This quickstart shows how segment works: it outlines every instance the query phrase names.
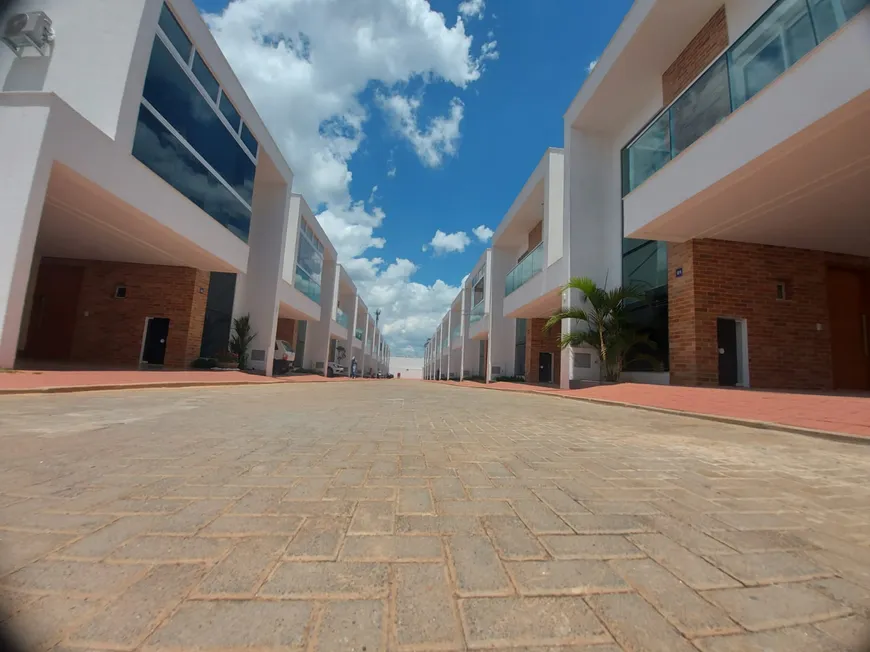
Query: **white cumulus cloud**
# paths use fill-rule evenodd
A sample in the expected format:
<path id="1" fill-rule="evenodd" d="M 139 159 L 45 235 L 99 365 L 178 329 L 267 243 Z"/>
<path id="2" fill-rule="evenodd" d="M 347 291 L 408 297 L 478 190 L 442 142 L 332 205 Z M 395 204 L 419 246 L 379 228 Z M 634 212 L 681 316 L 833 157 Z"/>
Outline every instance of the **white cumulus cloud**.
<path id="1" fill-rule="evenodd" d="M 463 0 L 458 7 L 458 12 L 463 16 L 467 18 L 477 17 L 478 18 L 483 18 L 485 9 L 485 0 Z"/>
<path id="2" fill-rule="evenodd" d="M 214 36 L 295 173 L 294 190 L 303 194 L 310 205 L 320 211 L 317 217 L 355 279 L 362 283 L 364 269 L 378 279 L 398 266 L 414 265 L 401 259 L 386 267 L 362 255 L 383 248 L 386 240 L 376 233 L 388 216 L 375 203 L 378 196 L 352 198 L 350 161 L 363 143 L 370 110 L 384 110 L 426 165 L 436 166 L 457 151 L 464 107 L 458 98 L 451 103 L 446 114 L 419 126 L 420 101 L 401 97 L 399 90 L 416 80 L 463 89 L 481 77 L 484 62 L 497 56 L 493 36 L 478 50 L 460 18 L 452 26 L 424 0 L 234 0 L 221 12 L 204 16 Z M 395 319 L 408 344 L 421 349 L 430 328 L 428 324 L 415 332 L 415 316 L 390 308 L 390 317 L 381 316 L 385 332 Z M 445 311 L 447 304 L 436 301 L 450 286 L 440 281 L 428 286 L 410 282 L 410 272 L 385 280 L 399 295 L 403 282 L 414 288 L 413 293 L 426 296 L 436 311 Z M 373 84 L 388 98 L 398 97 L 406 103 L 390 101 L 383 106 L 365 106 L 359 97 Z M 360 289 L 369 307 L 387 309 L 368 293 L 379 284 L 370 282 Z M 391 157 L 387 164 L 387 177 L 394 177 L 397 171 Z M 404 302 L 405 311 L 415 304 Z"/>
<path id="3" fill-rule="evenodd" d="M 435 116 L 423 130 L 419 125 L 417 114 L 421 104 L 421 99 L 394 94 L 388 97 L 379 94 L 378 102 L 390 117 L 395 130 L 407 139 L 422 162 L 429 167 L 437 167 L 441 165 L 445 157 L 455 156 L 458 150 L 460 135 L 460 126 L 464 112 L 464 104 L 457 98 L 452 99 L 448 114 L 444 116 Z"/>
<path id="4" fill-rule="evenodd" d="M 448 234 L 439 229 L 428 244 L 435 252 L 436 254 L 440 254 L 464 251 L 467 246 L 472 242 L 469 236 L 463 231 Z"/>
<path id="5" fill-rule="evenodd" d="M 481 225 L 472 229 L 473 233 L 477 238 L 480 242 L 487 242 L 493 237 L 494 231 L 484 225 Z"/>

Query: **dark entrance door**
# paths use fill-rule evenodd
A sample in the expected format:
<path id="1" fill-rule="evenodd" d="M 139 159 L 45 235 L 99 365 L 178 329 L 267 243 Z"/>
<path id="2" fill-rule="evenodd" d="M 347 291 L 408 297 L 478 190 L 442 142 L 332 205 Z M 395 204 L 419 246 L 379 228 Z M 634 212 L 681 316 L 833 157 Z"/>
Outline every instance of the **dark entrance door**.
<path id="1" fill-rule="evenodd" d="M 839 269 L 829 269 L 827 273 L 827 290 L 830 321 L 833 384 L 835 389 L 858 390 L 870 390 L 870 349 L 868 316 L 864 301 L 870 304 L 870 297 L 861 274 L 853 270 Z"/>
<path id="2" fill-rule="evenodd" d="M 142 357 L 142 362 L 154 365 L 160 365 L 164 364 L 168 334 L 170 322 L 169 318 L 149 318 L 147 326 L 145 340 Z"/>
<path id="3" fill-rule="evenodd" d="M 718 369 L 719 386 L 736 386 L 738 382 L 737 324 L 735 320 L 718 318 L 717 323 Z"/>
<path id="4" fill-rule="evenodd" d="M 539 383 L 552 383 L 552 375 L 553 353 L 541 352 L 539 355 Z"/>

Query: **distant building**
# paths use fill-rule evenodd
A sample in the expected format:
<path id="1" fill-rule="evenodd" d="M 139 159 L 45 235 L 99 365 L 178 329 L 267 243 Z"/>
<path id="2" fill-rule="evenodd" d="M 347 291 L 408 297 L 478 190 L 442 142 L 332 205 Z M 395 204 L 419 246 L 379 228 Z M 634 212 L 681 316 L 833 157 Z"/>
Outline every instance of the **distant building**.
<path id="1" fill-rule="evenodd" d="M 402 379 L 422 379 L 423 365 L 423 358 L 417 358 L 397 357 L 390 360 L 390 373 L 398 376 L 400 373 Z"/>

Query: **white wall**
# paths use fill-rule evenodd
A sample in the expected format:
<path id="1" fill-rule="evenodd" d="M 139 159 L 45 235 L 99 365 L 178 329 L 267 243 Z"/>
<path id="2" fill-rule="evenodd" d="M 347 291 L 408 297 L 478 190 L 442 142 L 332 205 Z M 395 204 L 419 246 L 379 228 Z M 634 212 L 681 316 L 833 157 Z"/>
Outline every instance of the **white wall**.
<path id="1" fill-rule="evenodd" d="M 140 27 L 153 37 L 159 9 L 159 0 L 75 0 L 11 0 L 0 12 L 0 30 L 8 17 L 19 12 L 44 11 L 52 21 L 56 36 L 51 57 L 17 59 L 8 48 L 0 45 L 0 87 L 4 91 L 47 91 L 55 93 L 111 138 L 115 136 L 130 68 L 139 42 L 148 42 L 150 52 L 150 39 L 147 34 L 140 40 Z"/>
<path id="2" fill-rule="evenodd" d="M 726 15 L 729 35 L 729 44 L 732 44 L 755 23 L 758 19 L 776 0 L 725 0 Z"/>
<path id="3" fill-rule="evenodd" d="M 488 357 L 487 382 L 493 381 L 496 375 L 515 375 L 516 319 L 504 317 L 505 276 L 516 263 L 515 252 L 494 248 L 492 252 L 490 272 L 491 276 L 491 302 L 492 308 L 489 338 L 487 342 L 489 349 Z M 493 373 L 493 367 L 500 367 L 498 374 Z"/>
<path id="4" fill-rule="evenodd" d="M 545 240 L 546 255 L 545 266 L 549 267 L 564 256 L 564 186 L 565 182 L 564 173 L 564 155 L 562 151 L 551 150 L 548 157 L 548 167 L 545 175 L 544 204 L 544 223 L 545 232 L 542 236 Z"/>

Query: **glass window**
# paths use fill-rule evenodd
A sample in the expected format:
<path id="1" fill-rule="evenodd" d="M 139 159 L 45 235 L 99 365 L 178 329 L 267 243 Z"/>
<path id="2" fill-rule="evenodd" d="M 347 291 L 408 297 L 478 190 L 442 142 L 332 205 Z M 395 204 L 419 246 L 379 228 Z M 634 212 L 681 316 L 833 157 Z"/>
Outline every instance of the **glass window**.
<path id="1" fill-rule="evenodd" d="M 160 28 L 181 56 L 184 61 L 188 61 L 192 46 L 191 42 L 175 17 L 165 4 L 162 7 L 158 23 Z"/>
<path id="2" fill-rule="evenodd" d="M 815 38 L 811 21 L 808 17 L 806 0 L 784 0 L 777 5 L 737 41 L 729 52 L 733 104 L 735 109 L 750 99 L 815 46 Z"/>
<path id="3" fill-rule="evenodd" d="M 223 94 L 220 99 L 219 107 L 222 113 L 234 130 L 238 131 L 241 120 L 239 114 L 232 103 L 229 99 L 226 94 Z"/>
<path id="4" fill-rule="evenodd" d="M 258 151 L 258 142 L 248 128 L 246 124 L 242 123 L 242 127 L 240 136 L 243 143 L 245 144 L 252 155 L 256 156 Z"/>
<path id="5" fill-rule="evenodd" d="M 160 40 L 155 39 L 144 88 L 143 96 L 217 172 L 249 205 L 252 201 L 255 170 L 256 166 L 218 117 L 212 107 L 197 89 Z"/>
<path id="6" fill-rule="evenodd" d="M 630 190 L 635 189 L 662 167 L 671 159 L 670 112 L 666 112 L 653 122 L 650 126 L 628 149 L 628 173 Z"/>
<path id="7" fill-rule="evenodd" d="M 250 228 L 251 212 L 217 178 L 213 176 L 163 124 L 145 107 L 141 105 L 133 147 L 133 155 L 179 192 L 241 239 L 247 243 Z"/>
<path id="8" fill-rule="evenodd" d="M 220 86 L 200 56 L 198 51 L 194 56 L 192 71 L 200 83 L 208 94 L 213 100 L 217 101 L 218 93 Z"/>
<path id="9" fill-rule="evenodd" d="M 636 287 L 644 293 L 643 300 L 633 302 L 627 306 L 629 320 L 642 334 L 646 334 L 655 345 L 655 349 L 651 350 L 647 347 L 638 347 L 636 352 L 650 355 L 657 360 L 661 368 L 665 370 L 669 368 L 668 341 L 668 287 L 667 242 L 624 238 L 623 243 L 623 285 Z M 653 371 L 655 366 L 649 360 L 628 365 L 627 369 L 635 371 Z"/>
<path id="10" fill-rule="evenodd" d="M 692 144 L 730 114 L 731 107 L 728 72 L 726 58 L 722 57 L 707 70 L 672 106 L 673 153 L 674 157 Z"/>

